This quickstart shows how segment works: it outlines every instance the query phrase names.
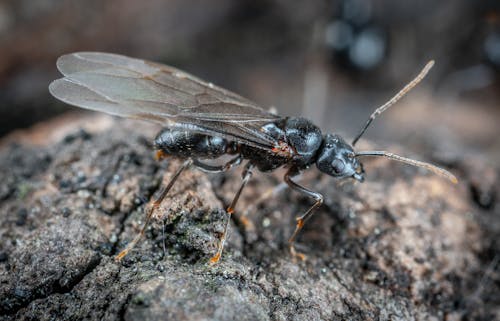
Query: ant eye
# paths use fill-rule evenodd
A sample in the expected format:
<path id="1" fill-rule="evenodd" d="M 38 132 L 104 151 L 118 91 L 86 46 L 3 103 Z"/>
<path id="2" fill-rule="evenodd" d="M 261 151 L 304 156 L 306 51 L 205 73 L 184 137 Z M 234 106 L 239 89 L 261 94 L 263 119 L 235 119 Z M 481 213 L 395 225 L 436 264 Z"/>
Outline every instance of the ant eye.
<path id="1" fill-rule="evenodd" d="M 339 159 L 335 159 L 331 164 L 332 168 L 336 174 L 339 174 L 343 172 L 345 167 L 345 165 L 343 161 Z"/>

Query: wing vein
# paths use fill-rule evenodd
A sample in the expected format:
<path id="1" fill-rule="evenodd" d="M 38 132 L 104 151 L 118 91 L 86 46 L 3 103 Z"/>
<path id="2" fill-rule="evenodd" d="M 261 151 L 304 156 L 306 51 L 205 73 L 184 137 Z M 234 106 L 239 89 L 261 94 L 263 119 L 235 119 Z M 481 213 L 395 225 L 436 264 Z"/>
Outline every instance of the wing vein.
<path id="1" fill-rule="evenodd" d="M 119 105 L 119 102 L 114 100 L 106 95 L 95 90 L 89 87 L 89 86 L 75 80 L 67 77 L 65 77 L 66 81 L 77 85 L 85 88 L 95 94 L 101 97 L 102 97 L 109 102 Z"/>

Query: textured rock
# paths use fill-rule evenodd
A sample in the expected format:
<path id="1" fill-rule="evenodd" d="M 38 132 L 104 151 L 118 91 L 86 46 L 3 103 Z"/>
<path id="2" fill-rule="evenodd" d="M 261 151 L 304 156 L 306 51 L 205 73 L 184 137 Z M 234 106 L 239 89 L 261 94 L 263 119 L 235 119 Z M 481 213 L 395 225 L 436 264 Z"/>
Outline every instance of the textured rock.
<path id="1" fill-rule="evenodd" d="M 239 184 L 241 169 L 222 175 L 208 175 L 196 170 L 185 171 L 154 217 L 154 221 L 141 242 L 120 264 L 112 259 L 136 234 L 143 221 L 145 204 L 180 163 L 172 158 L 160 163 L 154 161 L 149 144 L 155 130 L 142 124 L 118 121 L 105 128 L 69 131 L 64 139 L 37 146 L 4 144 L 0 151 L 0 320 L 81 320 L 158 320 L 410 320 L 490 320 L 498 316 L 498 239 L 500 228 L 498 212 L 498 171 L 477 159 L 447 160 L 461 179 L 457 186 L 418 169 L 403 166 L 381 159 L 366 159 L 367 180 L 364 184 L 339 183 L 312 170 L 302 175 L 301 182 L 325 194 L 325 204 L 308 223 L 299 239 L 298 248 L 308 254 L 307 262 L 293 263 L 286 250 L 286 240 L 294 229 L 293 217 L 310 207 L 311 201 L 293 192 L 268 193 L 280 182 L 280 170 L 270 175 L 255 174 L 236 209 L 238 214 L 246 213 L 250 223 L 246 229 L 237 215 L 232 225 L 230 239 L 219 265 L 209 266 L 206 261 L 214 252 L 226 217 L 224 210 Z M 394 146 L 391 151 L 410 154 Z"/>

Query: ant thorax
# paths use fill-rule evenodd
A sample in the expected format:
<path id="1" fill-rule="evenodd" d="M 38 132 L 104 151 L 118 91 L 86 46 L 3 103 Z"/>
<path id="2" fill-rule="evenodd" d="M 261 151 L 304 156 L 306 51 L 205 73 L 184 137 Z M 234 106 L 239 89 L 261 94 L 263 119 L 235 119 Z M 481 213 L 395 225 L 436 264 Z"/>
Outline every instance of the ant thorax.
<path id="1" fill-rule="evenodd" d="M 264 125 L 261 129 L 262 132 L 276 139 L 280 143 L 276 147 L 270 150 L 259 149 L 252 146 L 241 144 L 240 150 L 243 157 L 252 161 L 260 171 L 270 171 L 282 166 L 289 164 L 299 168 L 305 168 L 314 163 L 319 149 L 322 143 L 322 135 L 320 129 L 307 119 L 288 117 L 275 122 Z"/>

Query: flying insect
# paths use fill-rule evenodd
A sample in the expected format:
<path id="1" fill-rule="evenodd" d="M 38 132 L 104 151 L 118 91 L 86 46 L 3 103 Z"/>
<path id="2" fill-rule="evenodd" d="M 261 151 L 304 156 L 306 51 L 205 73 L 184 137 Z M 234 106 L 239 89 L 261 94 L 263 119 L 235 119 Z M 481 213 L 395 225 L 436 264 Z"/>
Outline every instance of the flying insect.
<path id="1" fill-rule="evenodd" d="M 449 172 L 434 165 L 396 155 L 385 151 L 355 151 L 354 146 L 375 118 L 396 102 L 424 78 L 434 63 L 430 61 L 416 77 L 386 103 L 375 110 L 350 145 L 338 134 L 323 134 L 320 128 L 305 118 L 279 116 L 262 108 L 255 103 L 234 93 L 175 68 L 156 63 L 115 54 L 94 52 L 79 52 L 61 56 L 57 61 L 57 67 L 64 77 L 51 82 L 49 89 L 53 96 L 68 104 L 113 115 L 159 123 L 163 128 L 156 137 L 153 145 L 159 158 L 169 155 L 183 159 L 183 163 L 146 212 L 146 220 L 140 232 L 115 259 L 120 260 L 130 251 L 144 233 L 153 213 L 159 206 L 183 171 L 192 166 L 208 172 L 225 172 L 247 160 L 243 171 L 241 184 L 227 210 L 228 217 L 215 254 L 209 261 L 214 264 L 220 260 L 226 239 L 231 215 L 235 212 L 237 202 L 254 169 L 267 172 L 283 167 L 287 168 L 284 180 L 290 188 L 306 195 L 314 200 L 314 204 L 303 214 L 296 218 L 296 228 L 289 240 L 289 250 L 294 257 L 304 258 L 303 254 L 297 252 L 294 245 L 295 239 L 305 223 L 323 203 L 323 196 L 295 182 L 292 178 L 315 164 L 321 172 L 337 178 L 352 178 L 363 183 L 364 173 L 360 157 L 381 156 L 415 166 L 422 167 L 455 183 L 457 179 Z M 233 155 L 224 165 L 214 165 L 205 161 L 218 158 L 224 155 Z"/>

